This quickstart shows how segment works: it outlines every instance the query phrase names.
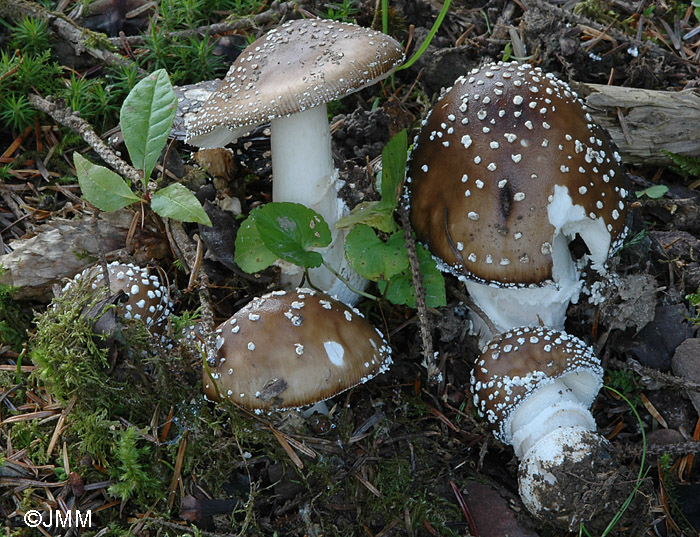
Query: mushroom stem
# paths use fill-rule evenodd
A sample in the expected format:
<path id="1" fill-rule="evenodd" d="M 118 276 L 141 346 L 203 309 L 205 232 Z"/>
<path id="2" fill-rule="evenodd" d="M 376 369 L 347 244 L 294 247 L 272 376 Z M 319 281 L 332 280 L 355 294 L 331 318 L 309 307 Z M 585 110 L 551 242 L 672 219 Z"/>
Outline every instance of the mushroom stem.
<path id="1" fill-rule="evenodd" d="M 271 147 L 273 175 L 273 200 L 300 203 L 320 214 L 329 225 L 331 232 L 331 244 L 320 251 L 325 261 L 339 273 L 349 280 L 352 286 L 362 290 L 366 282 L 350 269 L 344 255 L 344 240 L 347 232 L 336 229 L 335 224 L 348 208 L 337 195 L 338 172 L 333 165 L 330 130 L 325 103 L 290 116 L 271 121 Z M 359 296 L 322 265 L 309 271 L 310 283 L 346 303 L 354 303 Z M 287 264 L 281 264 L 281 284 L 286 287 L 295 287 L 300 284 L 303 273 L 302 268 Z"/>
<path id="2" fill-rule="evenodd" d="M 333 225 L 338 218 L 344 204 L 338 200 L 335 185 L 338 175 L 332 160 L 330 129 L 325 105 L 320 105 L 288 117 L 272 120 L 271 125 L 271 141 L 272 167 L 274 176 L 273 189 L 273 200 L 299 203 L 319 213 L 331 227 L 332 232 L 335 231 Z"/>

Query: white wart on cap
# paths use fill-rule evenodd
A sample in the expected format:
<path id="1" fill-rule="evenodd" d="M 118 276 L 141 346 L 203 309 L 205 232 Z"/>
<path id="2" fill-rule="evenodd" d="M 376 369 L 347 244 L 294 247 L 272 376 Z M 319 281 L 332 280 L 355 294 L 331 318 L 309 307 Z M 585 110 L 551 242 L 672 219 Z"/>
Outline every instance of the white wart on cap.
<path id="1" fill-rule="evenodd" d="M 106 265 L 109 272 L 109 289 L 111 294 L 115 295 L 122 291 L 127 295 L 127 300 L 119 306 L 119 310 L 125 319 L 134 319 L 142 321 L 154 335 L 161 335 L 165 332 L 172 305 L 170 301 L 168 289 L 157 272 L 149 268 L 145 268 L 129 263 L 123 263 L 116 261 Z M 104 285 L 104 273 L 101 265 L 95 265 L 84 270 L 75 276 L 75 280 L 88 280 L 93 290 Z M 72 286 L 70 281 L 65 288 Z"/>
<path id="2" fill-rule="evenodd" d="M 344 256 L 344 233 L 335 229 L 334 224 L 348 210 L 337 195 L 338 173 L 333 164 L 330 129 L 325 103 L 345 96 L 377 82 L 390 75 L 404 59 L 402 48 L 397 41 L 383 33 L 351 24 L 327 20 L 303 19 L 288 22 L 270 31 L 247 47 L 235 61 L 219 87 L 194 116 L 186 118 L 188 143 L 207 148 L 224 146 L 256 125 L 270 122 L 273 181 L 273 201 L 299 203 L 319 213 L 331 227 L 332 243 L 322 253 L 326 262 L 358 288 L 364 287 L 364 281 L 350 269 Z M 358 297 L 324 266 L 308 271 L 315 286 L 347 302 L 355 301 Z M 281 273 L 282 285 L 293 287 L 301 282 L 304 272 L 283 264 Z"/>
<path id="3" fill-rule="evenodd" d="M 578 234 L 585 241 L 594 267 L 601 271 L 609 255 L 620 246 L 626 233 L 625 174 L 619 163 L 620 158 L 604 131 L 595 124 L 576 95 L 565 83 L 533 66 L 514 63 L 488 64 L 461 78 L 441 97 L 424 124 L 411 157 L 407 183 L 411 209 L 411 221 L 418 237 L 443 263 L 443 269 L 467 280 L 495 288 L 523 289 L 554 285 L 555 300 L 562 304 L 564 313 L 571 298 L 576 298 L 580 288 L 575 267 L 568 250 L 568 242 Z M 481 303 L 481 296 L 492 292 L 468 283 L 468 290 L 500 329 L 537 322 L 537 318 L 518 317 L 517 310 L 531 310 L 541 299 L 507 299 L 492 308 Z M 509 300 L 521 301 L 511 319 L 507 314 L 501 319 L 498 312 Z M 547 324 L 563 327 L 563 313 L 557 313 Z"/>
<path id="4" fill-rule="evenodd" d="M 216 329 L 218 354 L 203 372 L 204 392 L 208 398 L 216 401 L 225 398 L 257 412 L 290 409 L 314 404 L 329 398 L 386 371 L 391 363 L 391 350 L 381 333 L 370 325 L 357 310 L 352 309 L 324 294 L 302 288 L 291 292 L 276 291 L 255 299 Z"/>
<path id="5" fill-rule="evenodd" d="M 502 334 L 489 344 L 475 364 L 471 380 L 474 403 L 480 414 L 487 419 L 498 439 L 514 446 L 516 456 L 522 458 L 533 445 L 550 432 L 561 427 L 582 426 L 589 430 L 595 430 L 595 423 L 589 409 L 602 385 L 603 370 L 592 349 L 579 339 L 564 332 L 538 327 L 521 327 Z"/>

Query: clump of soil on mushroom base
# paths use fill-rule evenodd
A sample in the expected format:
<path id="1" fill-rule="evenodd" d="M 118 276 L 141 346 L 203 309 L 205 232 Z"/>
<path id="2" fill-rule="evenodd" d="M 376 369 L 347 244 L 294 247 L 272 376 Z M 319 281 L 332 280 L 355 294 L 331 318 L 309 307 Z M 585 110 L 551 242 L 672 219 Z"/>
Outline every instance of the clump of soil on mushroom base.
<path id="1" fill-rule="evenodd" d="M 563 460 L 561 464 L 542 464 L 539 475 L 530 478 L 535 482 L 540 503 L 553 507 L 540 513 L 543 521 L 546 525 L 561 529 L 562 525 L 569 525 L 570 531 L 577 532 L 581 526 L 592 535 L 602 535 L 616 513 L 620 511 L 637 484 L 638 475 L 611 456 L 607 448 L 607 442 L 594 441 L 595 433 L 587 433 L 591 437 L 588 445 L 594 446 L 589 453 L 581 457 L 576 447 L 566 445 L 562 448 Z M 612 535 L 618 534 L 637 535 L 644 526 L 646 515 L 650 512 L 645 495 L 636 493 L 629 507 L 625 510 Z M 526 467 L 522 465 L 519 473 L 522 480 Z M 556 489 L 544 483 L 557 482 Z M 544 485 L 538 488 L 537 481 Z"/>

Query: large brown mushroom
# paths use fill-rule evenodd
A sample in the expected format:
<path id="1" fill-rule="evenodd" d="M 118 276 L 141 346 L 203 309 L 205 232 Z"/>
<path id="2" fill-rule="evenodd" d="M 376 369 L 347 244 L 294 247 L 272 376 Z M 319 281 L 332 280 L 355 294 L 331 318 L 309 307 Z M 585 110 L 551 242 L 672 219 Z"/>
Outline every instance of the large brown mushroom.
<path id="1" fill-rule="evenodd" d="M 239 405 L 258 412 L 298 408 L 311 405 L 329 398 L 386 371 L 391 363 L 391 349 L 380 332 L 369 324 L 360 313 L 322 293 L 302 288 L 294 291 L 275 291 L 254 299 L 216 329 L 217 355 L 209 360 L 203 372 L 204 392 L 209 399 L 217 401 L 225 397 Z"/>
<path id="2" fill-rule="evenodd" d="M 270 122 L 272 151 L 273 183 L 273 200 L 301 203 L 321 214 L 332 229 L 333 242 L 324 253 L 325 260 L 343 275 L 358 283 L 362 280 L 351 272 L 344 259 L 343 238 L 333 225 L 347 208 L 337 199 L 338 173 L 333 164 L 330 131 L 325 105 L 388 77 L 404 59 L 400 43 L 385 34 L 352 24 L 326 20 L 303 19 L 288 22 L 270 31 L 247 47 L 232 65 L 225 79 L 200 110 L 192 117 L 187 117 L 188 143 L 207 148 L 223 146 L 257 125 Z M 326 269 L 322 267 L 311 272 L 313 283 L 318 287 L 345 300 L 354 296 Z M 301 279 L 301 271 L 283 265 L 283 280 L 295 286 Z"/>
<path id="3" fill-rule="evenodd" d="M 442 263 L 442 268 L 465 280 L 469 292 L 498 330 L 541 322 L 561 329 L 570 300 L 576 300 L 580 290 L 579 273 L 567 246 L 578 234 L 588 248 L 587 258 L 595 269 L 603 271 L 609 255 L 620 246 L 626 233 L 625 174 L 619 163 L 620 158 L 605 133 L 594 122 L 574 92 L 563 81 L 528 64 L 502 63 L 486 65 L 461 78 L 440 98 L 422 127 L 411 160 L 407 181 L 412 223 L 418 237 Z"/>

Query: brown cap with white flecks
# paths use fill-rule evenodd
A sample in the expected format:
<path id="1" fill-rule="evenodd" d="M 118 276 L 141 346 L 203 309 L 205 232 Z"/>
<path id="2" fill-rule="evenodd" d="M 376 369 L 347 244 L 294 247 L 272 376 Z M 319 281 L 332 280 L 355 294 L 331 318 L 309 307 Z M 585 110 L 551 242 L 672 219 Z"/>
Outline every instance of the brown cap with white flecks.
<path id="1" fill-rule="evenodd" d="M 502 334 L 490 343 L 476 362 L 471 377 L 471 386 L 476 408 L 488 421 L 494 430 L 494 434 L 503 442 L 510 443 L 508 420 L 518 407 L 542 386 L 555 380 L 562 381 L 573 393 L 578 401 L 587 408 L 592 404 L 602 384 L 603 371 L 599 361 L 592 349 L 579 339 L 564 332 L 541 327 L 520 327 Z"/>
<path id="2" fill-rule="evenodd" d="M 244 407 L 258 411 L 267 411 L 296 408 L 319 402 L 366 381 L 387 370 L 391 362 L 391 349 L 380 332 L 371 326 L 357 310 L 348 307 L 324 294 L 308 289 L 301 288 L 294 291 L 275 291 L 256 298 L 217 328 L 217 356 L 203 370 L 204 393 L 212 400 L 227 398 Z"/>
<path id="3" fill-rule="evenodd" d="M 121 290 L 128 296 L 127 300 L 120 305 L 120 311 L 125 319 L 135 319 L 143 321 L 152 333 L 156 335 L 162 335 L 167 325 L 167 320 L 171 312 L 171 306 L 168 289 L 161 279 L 160 275 L 148 268 L 144 268 L 130 263 L 123 263 L 116 261 L 108 264 L 110 293 L 117 295 Z M 94 265 L 77 274 L 75 279 L 88 279 L 93 290 L 102 285 L 104 280 L 104 273 L 101 265 Z M 70 281 L 67 286 L 71 285 Z"/>
<path id="4" fill-rule="evenodd" d="M 405 58 L 399 42 L 383 33 L 352 24 L 320 19 L 302 19 L 288 22 L 264 35 L 246 48 L 231 66 L 223 82 L 195 116 L 187 119 L 187 142 L 200 147 L 221 147 L 247 131 L 250 127 L 299 112 L 355 92 L 388 76 Z"/>
<path id="5" fill-rule="evenodd" d="M 619 247 L 626 231 L 625 178 L 618 154 L 601 128 L 597 126 L 568 85 L 540 69 L 526 64 L 499 63 L 486 65 L 457 80 L 433 108 L 420 133 L 411 160 L 407 181 L 412 223 L 418 237 L 454 274 L 498 286 L 538 285 L 552 279 L 552 241 L 560 226 L 572 220 L 599 220 L 600 230 L 609 240 L 601 247 L 604 258 Z"/>

